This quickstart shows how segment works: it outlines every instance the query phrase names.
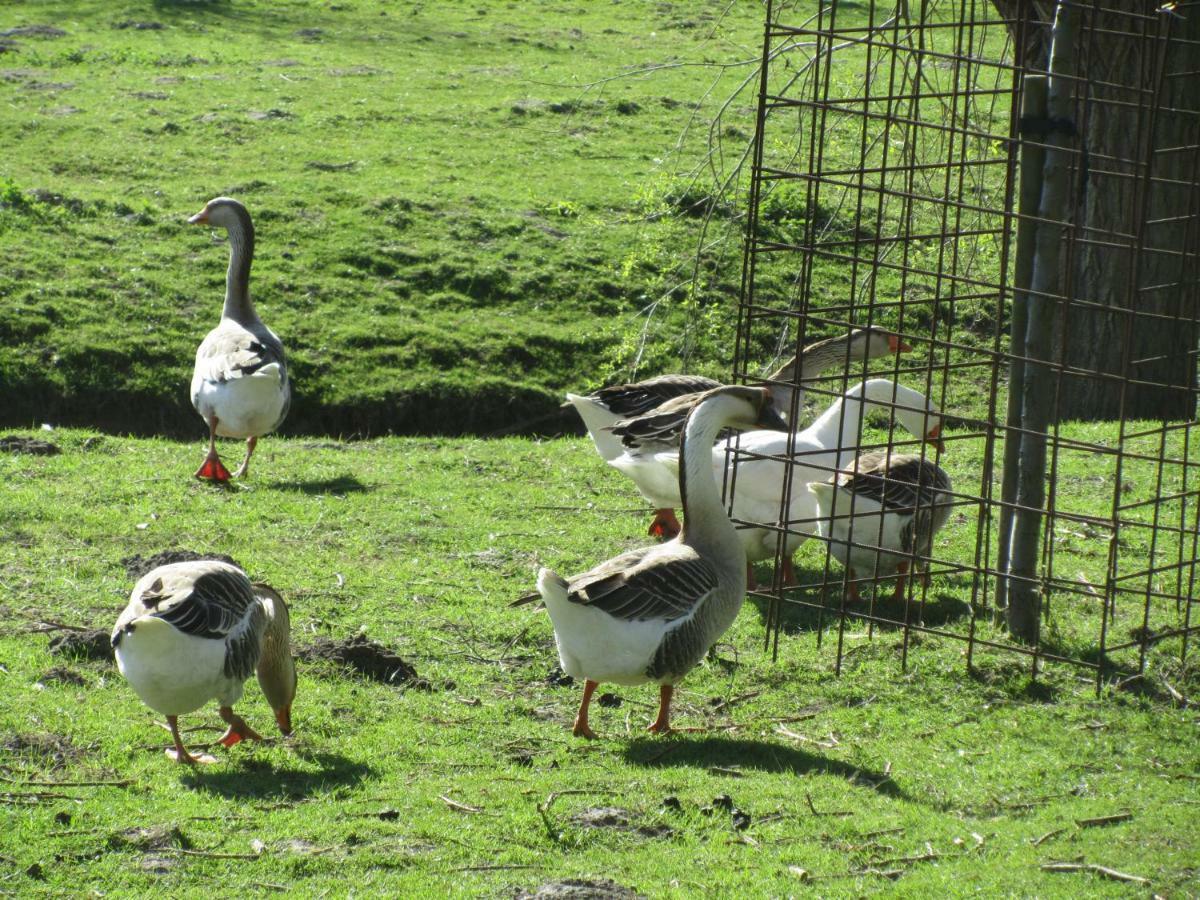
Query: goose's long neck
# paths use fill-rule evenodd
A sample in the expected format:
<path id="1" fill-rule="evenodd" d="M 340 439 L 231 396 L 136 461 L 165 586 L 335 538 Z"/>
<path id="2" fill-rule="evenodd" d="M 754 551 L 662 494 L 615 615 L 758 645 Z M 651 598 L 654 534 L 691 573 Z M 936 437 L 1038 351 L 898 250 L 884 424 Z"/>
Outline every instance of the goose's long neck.
<path id="1" fill-rule="evenodd" d="M 268 615 L 257 672 L 259 682 L 271 706 L 277 709 L 285 703 L 284 697 L 292 690 L 295 682 L 295 669 L 290 647 L 290 622 L 286 605 L 280 601 L 264 603 Z"/>
<path id="2" fill-rule="evenodd" d="M 782 365 L 769 375 L 774 405 L 786 415 L 791 408 L 795 389 L 791 383 L 798 384 L 802 392 L 805 385 L 825 370 L 839 363 L 845 363 L 847 356 L 847 346 L 853 338 L 852 334 L 830 338 L 816 342 L 803 349 L 800 354 Z"/>
<path id="3" fill-rule="evenodd" d="M 255 238 L 253 225 L 248 216 L 239 216 L 238 221 L 227 229 L 230 248 L 230 259 L 227 274 L 227 286 L 222 316 L 244 324 L 256 322 L 258 318 L 249 294 L 249 282 L 254 253 Z"/>
<path id="4" fill-rule="evenodd" d="M 837 467 L 841 467 L 843 459 L 855 455 L 859 444 L 859 434 L 865 407 L 869 401 L 864 399 L 864 385 L 859 385 L 834 403 L 812 424 L 811 429 L 823 436 L 837 434 L 836 442 L 822 440 L 823 445 L 837 450 Z"/>
<path id="5" fill-rule="evenodd" d="M 718 434 L 725 423 L 720 402 L 704 402 L 688 418 L 680 446 L 680 489 L 684 518 L 681 541 L 711 556 L 730 555 L 731 550 L 736 562 L 741 553 L 736 531 L 728 517 L 715 479 L 712 460 L 712 448 Z"/>

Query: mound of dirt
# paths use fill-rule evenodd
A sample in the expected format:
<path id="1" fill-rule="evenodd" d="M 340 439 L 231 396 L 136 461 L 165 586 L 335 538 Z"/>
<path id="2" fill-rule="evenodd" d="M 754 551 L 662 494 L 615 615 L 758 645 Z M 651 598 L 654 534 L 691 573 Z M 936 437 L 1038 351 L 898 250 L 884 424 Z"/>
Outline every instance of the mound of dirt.
<path id="1" fill-rule="evenodd" d="M 81 756 L 83 751 L 75 746 L 67 736 L 44 732 L 27 734 L 13 734 L 0 739 L 0 749 L 13 758 L 35 759 L 40 765 L 53 764 L 56 768 Z"/>
<path id="2" fill-rule="evenodd" d="M 115 659 L 111 642 L 111 633 L 103 630 L 91 630 L 89 631 L 73 631 L 62 634 L 52 639 L 49 645 L 50 652 L 80 660 L 98 660 L 111 662 Z"/>
<path id="3" fill-rule="evenodd" d="M 399 686 L 404 685 L 423 690 L 430 690 L 431 686 L 427 680 L 419 677 L 414 667 L 383 645 L 369 639 L 364 635 L 358 634 L 346 640 L 319 638 L 310 646 L 297 648 L 297 657 L 306 661 L 327 660 L 346 667 L 369 679 Z"/>
<path id="4" fill-rule="evenodd" d="M 61 450 L 57 445 L 43 440 L 15 435 L 8 435 L 0 439 L 0 452 L 21 453 L 32 455 L 48 456 L 60 454 Z"/>
<path id="5" fill-rule="evenodd" d="M 214 559 L 242 568 L 234 559 L 224 554 L 216 553 L 204 554 L 185 549 L 174 549 L 160 552 L 146 558 L 136 554 L 119 560 L 130 577 L 138 579 L 159 566 L 180 562 L 186 562 L 205 559 Z"/>
<path id="6" fill-rule="evenodd" d="M 637 892 L 607 879 L 590 880 L 584 879 L 565 879 L 542 885 L 531 892 L 523 890 L 516 895 L 516 900 L 637 900 L 644 896 Z"/>

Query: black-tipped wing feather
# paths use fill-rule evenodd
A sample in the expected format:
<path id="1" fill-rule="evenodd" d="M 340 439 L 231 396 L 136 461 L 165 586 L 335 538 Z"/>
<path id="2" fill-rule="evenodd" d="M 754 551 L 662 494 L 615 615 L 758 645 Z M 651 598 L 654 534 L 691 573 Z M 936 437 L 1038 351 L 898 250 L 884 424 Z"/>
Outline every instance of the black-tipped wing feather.
<path id="1" fill-rule="evenodd" d="M 597 391 L 593 396 L 613 413 L 622 417 L 638 416 L 656 408 L 666 401 L 682 395 L 705 391 L 721 386 L 720 382 L 701 376 L 666 375 L 640 382 L 611 386 Z"/>
<path id="2" fill-rule="evenodd" d="M 602 610 L 615 618 L 631 621 L 660 620 L 669 622 L 692 615 L 701 600 L 717 587 L 717 575 L 711 564 L 697 555 L 682 555 L 672 558 L 656 558 L 652 564 L 643 567 L 631 566 L 630 556 L 644 557 L 651 547 L 617 557 L 600 568 L 571 580 L 568 597 L 573 602 L 588 605 Z"/>
<path id="3" fill-rule="evenodd" d="M 156 582 L 140 598 L 147 614 L 163 620 L 185 634 L 204 639 L 223 640 L 226 646 L 224 674 L 229 677 L 243 680 L 255 671 L 260 654 L 262 635 L 266 622 L 266 614 L 244 575 L 225 569 L 215 569 L 202 574 L 192 581 L 188 590 L 164 594 L 154 591 L 162 582 Z"/>

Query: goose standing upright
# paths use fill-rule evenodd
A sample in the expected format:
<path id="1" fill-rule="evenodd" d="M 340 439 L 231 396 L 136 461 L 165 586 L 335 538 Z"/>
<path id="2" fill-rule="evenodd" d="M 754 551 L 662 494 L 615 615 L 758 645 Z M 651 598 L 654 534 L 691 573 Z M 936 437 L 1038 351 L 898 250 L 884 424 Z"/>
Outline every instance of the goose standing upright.
<path id="1" fill-rule="evenodd" d="M 583 697 L 572 729 L 575 736 L 595 737 L 588 720 L 589 702 L 599 681 L 633 685 L 649 681 L 660 684 L 659 711 L 648 730 L 658 733 L 670 731 L 670 703 L 675 684 L 702 659 L 709 648 L 731 625 L 745 597 L 745 562 L 711 472 L 711 446 L 722 427 L 782 426 L 767 389 L 727 385 L 705 393 L 688 416 L 680 448 L 682 460 L 677 481 L 685 517 L 680 535 L 670 541 L 624 553 L 582 574 L 565 580 L 547 567 L 540 570 L 536 587 L 552 619 L 561 667 L 568 674 L 584 680 Z M 535 594 L 516 603 L 537 599 Z"/>
<path id="2" fill-rule="evenodd" d="M 899 575 L 892 597 L 893 601 L 902 600 L 909 566 L 925 573 L 934 535 L 948 521 L 953 503 L 951 477 L 935 462 L 914 454 L 875 452 L 861 455 L 849 466 L 826 481 L 810 483 L 807 488 L 815 497 L 818 508 L 820 534 L 830 538 L 830 551 L 847 569 L 849 594 L 854 602 L 860 599 L 856 576 L 865 572 L 868 580 Z"/>
<path id="3" fill-rule="evenodd" d="M 232 708 L 242 695 L 245 680 L 255 671 L 264 694 L 276 714 L 277 724 L 284 735 L 291 734 L 291 708 L 296 692 L 296 672 L 290 649 L 288 608 L 282 598 L 267 585 L 251 584 L 243 570 L 215 559 L 164 564 L 138 580 L 110 638 L 119 670 L 145 704 L 166 716 L 175 747 L 166 753 L 180 763 L 215 762 L 211 755 L 191 756 L 182 744 L 176 717 L 194 711 L 215 697 L 228 730 L 219 740 L 227 748 L 245 738 L 262 739 Z"/>
<path id="4" fill-rule="evenodd" d="M 215 442 L 218 435 L 246 439 L 246 456 L 234 477 L 244 477 L 259 437 L 276 429 L 287 415 L 291 393 L 283 347 L 279 338 L 260 320 L 249 294 L 249 277 L 254 254 L 254 228 L 247 209 L 239 201 L 222 196 L 209 201 L 201 211 L 187 220 L 193 224 L 207 224 L 224 228 L 228 234 L 231 249 L 221 321 L 205 338 L 197 350 L 191 389 L 192 404 L 210 427 L 208 452 L 195 477 L 224 483 L 231 477 L 218 455 Z"/>
<path id="5" fill-rule="evenodd" d="M 643 381 L 606 387 L 589 395 L 566 394 L 567 399 L 579 413 L 598 452 L 605 461 L 613 465 L 616 459 L 633 457 L 627 472 L 638 484 L 639 448 L 612 430 L 625 420 L 647 415 L 675 398 L 710 390 L 721 383 L 703 376 L 665 375 Z M 797 410 L 803 406 L 804 388 L 822 372 L 838 364 L 861 362 L 881 356 L 912 350 L 898 336 L 881 328 L 872 326 L 852 330 L 845 335 L 814 342 L 764 378 L 772 392 L 775 408 L 786 416 L 792 406 L 794 393 Z M 656 502 L 660 492 L 653 487 L 654 473 L 649 469 L 645 474 L 650 481 L 641 492 L 657 508 L 648 533 L 668 540 L 680 531 L 673 505 Z M 640 456 L 659 449 L 641 450 Z M 674 475 L 668 475 L 668 481 L 674 483 Z"/>

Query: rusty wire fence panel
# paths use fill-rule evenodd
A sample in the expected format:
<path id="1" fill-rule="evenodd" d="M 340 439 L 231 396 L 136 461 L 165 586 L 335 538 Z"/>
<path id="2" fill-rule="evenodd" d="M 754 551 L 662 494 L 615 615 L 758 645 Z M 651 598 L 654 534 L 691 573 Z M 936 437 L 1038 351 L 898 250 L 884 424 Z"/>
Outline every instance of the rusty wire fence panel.
<path id="1" fill-rule="evenodd" d="M 1077 4 L 1072 59 L 1061 40 L 1056 95 L 1069 112 L 1058 117 L 1031 107 L 1027 91 L 1049 67 L 1055 10 L 1052 4 L 974 2 L 770 4 L 765 35 L 734 377 L 758 381 L 768 359 L 853 326 L 880 325 L 900 335 L 913 351 L 869 363 L 851 362 L 807 388 L 808 410 L 792 410 L 800 428 L 864 378 L 886 378 L 923 393 L 944 415 L 945 455 L 884 416 L 856 426 L 854 448 L 921 452 L 950 471 L 955 507 L 926 561 L 931 579 L 909 582 L 899 601 L 889 599 L 891 581 L 860 604 L 846 601 L 847 574 L 813 535 L 796 555 L 796 584 L 786 585 L 779 573 L 792 548 L 816 530 L 801 468 L 780 465 L 778 519 L 766 525 L 775 542 L 776 578 L 760 590 L 776 649 L 782 628 L 835 628 L 839 669 L 846 633 L 899 632 L 905 662 L 914 633 L 963 641 L 968 667 L 983 654 L 1024 659 L 1035 675 L 1044 660 L 1074 664 L 1096 679 L 1142 671 L 1152 650 L 1186 660 L 1194 616 L 1200 511 L 1200 436 L 1196 410 L 1197 341 L 1200 321 L 1200 91 L 1185 86 L 1200 84 L 1200 3 L 1159 10 L 1129 1 Z M 1012 511 L 1037 526 L 1033 572 L 1008 581 Z M 1044 502 L 1022 509 L 1013 477 L 1021 466 L 1042 465 L 1023 443 L 1044 444 Z M 1040 174 L 1057 165 L 1066 202 L 1047 208 Z M 1032 621 L 1022 624 L 1009 608 L 1011 593 L 1033 595 Z M 1025 343 L 1026 316 L 1048 325 Z M 1047 425 L 1033 428 L 1039 407 Z"/>

